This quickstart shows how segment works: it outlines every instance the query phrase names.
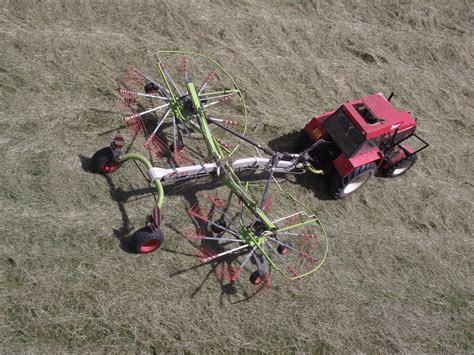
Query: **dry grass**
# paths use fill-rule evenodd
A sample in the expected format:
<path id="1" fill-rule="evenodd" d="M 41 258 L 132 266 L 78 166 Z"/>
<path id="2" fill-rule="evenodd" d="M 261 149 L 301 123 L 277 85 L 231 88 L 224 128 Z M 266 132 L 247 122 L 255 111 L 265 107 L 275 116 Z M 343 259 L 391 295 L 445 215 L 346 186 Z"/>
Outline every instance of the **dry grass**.
<path id="1" fill-rule="evenodd" d="M 262 351 L 473 352 L 473 241 L 472 236 L 473 186 L 472 182 L 474 121 L 472 3 L 468 1 L 326 1 L 168 1 L 163 3 L 138 1 L 8 1 L 3 2 L 0 18 L 0 145 L 3 155 L 0 167 L 0 195 L 2 286 L 1 352 L 168 351 L 258 350 Z M 245 302 L 234 303 L 241 295 L 226 295 L 208 266 L 177 273 L 196 264 L 190 247 L 171 227 L 183 223 L 183 194 L 178 191 L 167 200 L 166 250 L 145 257 L 125 254 L 115 236 L 141 224 L 151 201 L 128 202 L 126 192 L 140 187 L 131 167 L 107 179 L 87 173 L 81 167 L 81 156 L 89 156 L 110 139 L 98 134 L 116 126 L 121 118 L 108 112 L 113 106 L 113 91 L 120 73 L 158 48 L 176 48 L 205 52 L 224 63 L 246 93 L 255 132 L 264 142 L 302 126 L 311 115 L 333 108 L 342 101 L 379 91 L 396 91 L 396 106 L 409 109 L 419 120 L 419 132 L 431 143 L 412 172 L 396 180 L 374 179 L 362 193 L 344 201 L 326 201 L 316 179 L 307 177 L 289 183 L 289 188 L 318 211 L 331 236 L 331 255 L 322 269 L 295 291 L 278 279 L 273 288 Z M 205 184 L 199 187 L 207 191 L 213 187 Z"/>

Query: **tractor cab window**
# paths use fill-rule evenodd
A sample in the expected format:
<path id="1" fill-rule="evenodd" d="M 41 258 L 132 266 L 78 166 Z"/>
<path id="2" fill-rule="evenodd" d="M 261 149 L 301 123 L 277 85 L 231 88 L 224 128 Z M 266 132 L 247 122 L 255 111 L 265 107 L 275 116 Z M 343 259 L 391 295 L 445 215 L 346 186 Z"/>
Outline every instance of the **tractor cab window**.
<path id="1" fill-rule="evenodd" d="M 340 108 L 324 121 L 323 126 L 333 140 L 347 157 L 351 157 L 359 148 L 365 140 L 365 136 L 361 132 L 348 117 L 342 108 Z"/>

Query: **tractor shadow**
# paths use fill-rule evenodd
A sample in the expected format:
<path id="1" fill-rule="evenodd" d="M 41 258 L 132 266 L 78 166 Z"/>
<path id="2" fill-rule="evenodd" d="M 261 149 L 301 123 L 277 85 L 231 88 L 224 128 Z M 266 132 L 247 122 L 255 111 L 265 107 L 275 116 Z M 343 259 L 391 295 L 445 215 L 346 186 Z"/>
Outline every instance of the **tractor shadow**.
<path id="1" fill-rule="evenodd" d="M 293 174 L 295 178 L 294 180 L 287 179 L 290 183 L 305 187 L 306 189 L 311 190 L 314 194 L 314 196 L 320 200 L 334 200 L 327 192 L 327 176 L 314 174 L 307 172 L 309 173 L 297 174 Z M 279 152 L 286 152 L 295 154 L 303 151 L 306 147 L 301 135 L 301 131 L 298 130 L 287 133 L 268 142 L 268 146 L 272 149 Z"/>

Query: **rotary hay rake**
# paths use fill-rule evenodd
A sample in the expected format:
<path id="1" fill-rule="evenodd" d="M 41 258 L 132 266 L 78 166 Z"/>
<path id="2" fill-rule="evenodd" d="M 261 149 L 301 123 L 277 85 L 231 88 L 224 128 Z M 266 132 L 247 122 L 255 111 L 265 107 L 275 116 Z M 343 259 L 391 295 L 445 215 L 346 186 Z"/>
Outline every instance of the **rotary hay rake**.
<path id="1" fill-rule="evenodd" d="M 163 245 L 164 237 L 161 227 L 164 198 L 163 185 L 208 176 L 219 177 L 228 191 L 209 195 L 206 200 L 190 206 L 188 213 L 193 221 L 183 227 L 183 236 L 194 243 L 198 242 L 196 255 L 200 262 L 208 263 L 224 259 L 226 267 L 221 270 L 232 283 L 242 276 L 244 270 L 250 269 L 248 276 L 252 284 L 270 286 L 270 271 L 274 270 L 291 280 L 298 280 L 316 271 L 325 260 L 328 250 L 328 242 L 324 228 L 314 212 L 281 187 L 275 177 L 275 173 L 322 173 L 311 166 L 309 155 L 317 143 L 298 154 L 280 153 L 246 138 L 248 115 L 243 95 L 234 80 L 222 66 L 211 58 L 198 53 L 175 51 L 157 51 L 153 68 L 129 68 L 122 81 L 123 87 L 118 89 L 118 106 L 124 114 L 123 123 L 128 129 L 131 141 L 135 143 L 141 139 L 148 158 L 139 153 L 124 153 L 125 137 L 118 131 L 110 146 L 99 150 L 92 156 L 92 171 L 107 174 L 114 172 L 126 162 L 132 160 L 145 165 L 147 182 L 155 187 L 155 207 L 147 219 L 147 225 L 134 233 L 127 242 L 131 251 L 144 254 L 155 251 Z M 236 158 L 237 153 L 244 144 L 251 156 Z M 263 176 L 260 183 L 251 177 L 256 173 Z"/>

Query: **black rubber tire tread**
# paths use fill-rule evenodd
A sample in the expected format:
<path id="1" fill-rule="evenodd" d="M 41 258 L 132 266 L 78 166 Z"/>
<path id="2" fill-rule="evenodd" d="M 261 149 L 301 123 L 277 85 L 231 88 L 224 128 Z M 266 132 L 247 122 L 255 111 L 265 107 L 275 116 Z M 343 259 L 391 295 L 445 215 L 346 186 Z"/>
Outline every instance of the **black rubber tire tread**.
<path id="1" fill-rule="evenodd" d="M 148 82 L 148 83 L 144 85 L 144 89 L 146 93 L 151 94 L 149 93 L 154 93 L 159 91 L 159 87 L 154 83 L 152 82 Z"/>
<path id="2" fill-rule="evenodd" d="M 147 253 L 154 252 L 162 247 L 165 240 L 163 232 L 159 228 L 154 230 L 149 226 L 146 226 L 136 231 L 130 238 L 128 242 L 128 247 L 131 252 L 139 254 L 148 254 L 141 252 L 141 246 L 146 243 L 152 240 L 157 240 L 161 243 L 157 248 Z"/>
<path id="3" fill-rule="evenodd" d="M 212 226 L 211 224 L 211 231 L 216 234 L 222 233 L 224 230 L 213 224 Z M 219 220 L 215 220 L 214 223 L 219 225 L 225 228 L 227 227 L 225 220 L 221 219 L 217 219 Z"/>
<path id="4" fill-rule="evenodd" d="M 396 163 L 382 170 L 382 173 L 384 177 L 392 178 L 400 176 L 404 174 L 410 169 L 411 169 L 416 162 L 418 158 L 417 154 L 413 154 L 404 159 L 403 159 Z M 412 162 L 410 166 L 404 171 L 401 173 L 397 175 L 393 175 L 394 171 L 407 160 L 409 160 Z"/>
<path id="5" fill-rule="evenodd" d="M 105 147 L 95 152 L 91 159 L 91 169 L 93 173 L 102 174 L 108 174 L 99 168 L 105 164 L 105 163 L 109 163 L 113 161 L 113 153 L 111 148 L 109 147 Z"/>
<path id="6" fill-rule="evenodd" d="M 259 271 L 257 270 L 250 275 L 249 281 L 254 285 L 261 285 L 264 280 L 262 276 L 261 276 Z"/>
<path id="7" fill-rule="evenodd" d="M 287 253 L 289 250 L 289 248 L 285 246 L 281 245 L 280 244 L 277 248 L 278 253 L 283 255 Z M 289 242 L 285 243 L 291 246 L 291 243 L 287 243 Z"/>
<path id="8" fill-rule="evenodd" d="M 372 176 L 374 175 L 377 169 L 375 162 L 370 162 L 354 169 L 350 174 L 343 178 L 334 167 L 328 175 L 328 192 L 331 197 L 335 199 L 341 199 L 347 197 L 360 190 L 366 183 L 370 178 L 370 176 L 365 183 L 355 190 L 349 193 L 345 194 L 344 189 L 348 184 L 360 175 L 370 170 Z"/>

